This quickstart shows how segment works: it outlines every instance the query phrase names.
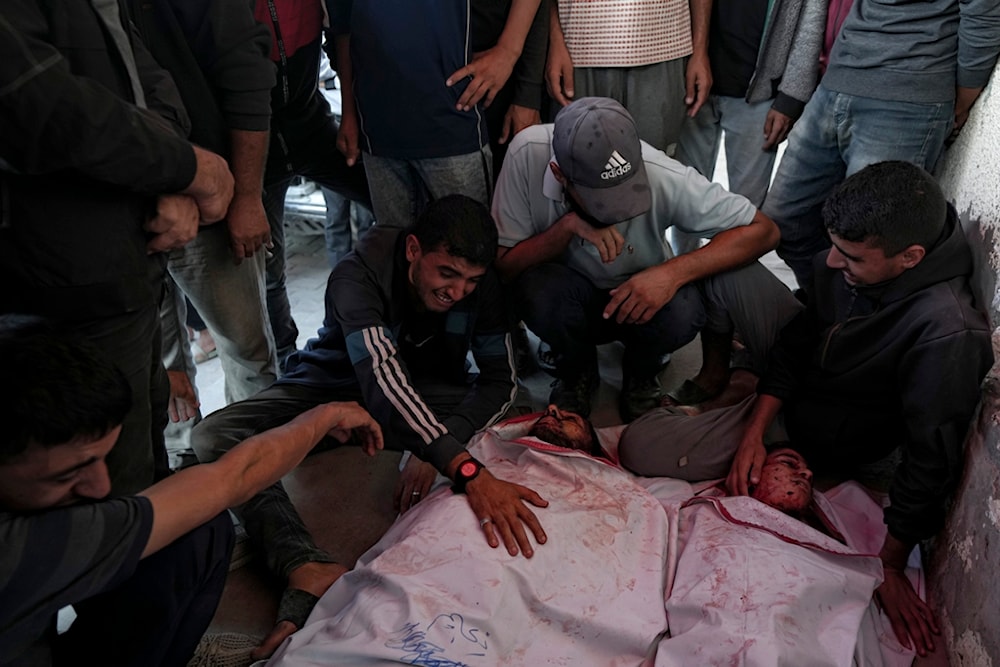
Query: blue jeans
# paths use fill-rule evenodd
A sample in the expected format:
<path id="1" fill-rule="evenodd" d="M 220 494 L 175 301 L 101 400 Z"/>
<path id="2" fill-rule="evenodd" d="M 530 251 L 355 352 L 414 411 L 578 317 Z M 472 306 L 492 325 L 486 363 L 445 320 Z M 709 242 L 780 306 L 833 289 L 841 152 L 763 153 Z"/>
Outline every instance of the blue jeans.
<path id="1" fill-rule="evenodd" d="M 551 346 L 556 356 L 556 376 L 570 381 L 597 365 L 596 345 L 618 340 L 624 343 L 623 373 L 634 378 L 646 378 L 657 374 L 664 366 L 667 355 L 693 340 L 706 321 L 705 310 L 696 285 L 684 285 L 668 303 L 645 324 L 617 324 L 613 318 L 605 320 L 602 314 L 610 299 L 609 290 L 598 288 L 584 275 L 562 264 L 547 263 L 530 268 L 521 274 L 515 284 L 519 314 L 529 328 Z"/>
<path id="2" fill-rule="evenodd" d="M 322 185 L 321 190 L 324 197 L 326 208 L 326 218 L 324 232 L 325 236 L 327 257 L 331 268 L 335 267 L 344 256 L 353 249 L 355 235 L 359 240 L 375 222 L 373 215 L 369 209 L 354 202 Z"/>
<path id="3" fill-rule="evenodd" d="M 731 192 L 742 195 L 760 209 L 765 199 L 777 152 L 773 150 L 763 151 L 763 130 L 772 101 L 749 104 L 742 98 L 712 95 L 693 118 L 686 118 L 677 147 L 676 160 L 694 168 L 708 179 L 712 180 L 724 132 L 729 188 Z"/>
<path id="4" fill-rule="evenodd" d="M 373 208 L 378 225 L 405 228 L 411 226 L 430 201 L 451 194 L 463 194 L 488 206 L 492 195 L 492 154 L 488 145 L 473 153 L 439 158 L 411 159 L 396 159 L 364 154 L 364 165 L 371 191 Z"/>
<path id="5" fill-rule="evenodd" d="M 920 104 L 879 100 L 833 92 L 819 85 L 789 136 L 787 149 L 780 163 L 763 209 L 764 213 L 775 221 L 782 234 L 777 254 L 793 269 L 800 286 L 809 291 L 812 283 L 812 257 L 830 246 L 821 217 L 821 207 L 826 199 L 845 178 L 873 163 L 890 160 L 908 161 L 932 172 L 953 124 L 954 103 Z"/>

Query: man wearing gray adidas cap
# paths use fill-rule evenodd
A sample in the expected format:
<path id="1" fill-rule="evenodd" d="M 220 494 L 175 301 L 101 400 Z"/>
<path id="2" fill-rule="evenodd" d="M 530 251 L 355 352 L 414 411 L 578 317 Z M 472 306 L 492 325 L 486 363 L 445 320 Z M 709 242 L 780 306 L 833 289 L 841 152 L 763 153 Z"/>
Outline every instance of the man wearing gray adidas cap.
<path id="1" fill-rule="evenodd" d="M 633 119 L 620 104 L 609 98 L 580 98 L 558 112 L 555 124 L 525 128 L 512 142 L 497 183 L 492 212 L 499 228 L 498 270 L 514 287 L 522 319 L 538 336 L 551 345 L 556 356 L 556 381 L 549 402 L 584 415 L 590 414 L 590 396 L 598 384 L 596 345 L 620 339 L 625 345 L 620 411 L 625 422 L 658 405 L 663 395 L 657 379 L 668 354 L 694 339 L 707 317 L 695 281 L 751 263 L 778 244 L 777 226 L 743 197 L 732 194 L 639 139 Z M 675 257 L 665 239 L 665 231 L 672 226 L 712 241 L 693 252 Z"/>

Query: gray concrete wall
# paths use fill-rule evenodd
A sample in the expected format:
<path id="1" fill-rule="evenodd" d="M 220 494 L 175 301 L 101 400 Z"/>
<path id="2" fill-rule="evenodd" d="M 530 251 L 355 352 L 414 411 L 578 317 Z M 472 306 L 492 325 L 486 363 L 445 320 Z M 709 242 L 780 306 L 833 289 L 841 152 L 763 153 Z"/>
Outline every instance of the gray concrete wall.
<path id="1" fill-rule="evenodd" d="M 953 667 L 1000 667 L 1000 553 L 1000 370 L 995 364 L 984 384 L 982 403 L 968 442 L 964 475 L 943 534 L 938 537 L 932 548 L 929 581 L 932 596 L 936 600 Z M 959 211 L 977 261 L 976 289 L 982 306 L 987 310 L 993 330 L 994 357 L 1000 360 L 1000 294 L 997 289 L 1000 266 L 1000 87 L 995 78 L 981 96 L 957 142 L 949 149 L 938 172 L 942 186 Z"/>

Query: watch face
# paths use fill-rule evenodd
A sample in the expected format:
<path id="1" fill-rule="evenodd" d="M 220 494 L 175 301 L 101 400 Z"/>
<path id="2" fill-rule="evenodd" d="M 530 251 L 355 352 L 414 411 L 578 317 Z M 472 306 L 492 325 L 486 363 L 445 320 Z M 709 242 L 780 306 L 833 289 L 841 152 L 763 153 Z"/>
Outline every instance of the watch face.
<path id="1" fill-rule="evenodd" d="M 459 472 L 460 476 L 467 477 L 473 475 L 477 469 L 477 464 L 473 461 L 469 460 L 460 465 Z"/>

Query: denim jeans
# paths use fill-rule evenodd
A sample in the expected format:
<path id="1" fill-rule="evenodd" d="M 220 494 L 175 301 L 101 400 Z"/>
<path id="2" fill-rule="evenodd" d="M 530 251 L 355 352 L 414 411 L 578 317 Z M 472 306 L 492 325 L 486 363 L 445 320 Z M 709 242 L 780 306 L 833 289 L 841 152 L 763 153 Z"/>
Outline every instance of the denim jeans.
<path id="1" fill-rule="evenodd" d="M 763 151 L 763 127 L 772 102 L 767 101 L 750 105 L 741 98 L 711 95 L 694 118 L 687 117 L 682 129 L 675 156 L 678 161 L 697 170 L 708 179 L 712 180 L 724 132 L 729 189 L 733 193 L 743 195 L 759 208 L 765 200 L 776 156 L 776 150 Z M 670 236 L 671 245 L 677 255 L 699 248 L 702 239 L 672 228 Z"/>
<path id="2" fill-rule="evenodd" d="M 880 100 L 829 91 L 820 84 L 790 134 L 786 151 L 780 163 L 763 210 L 778 226 L 782 234 L 777 254 L 793 269 L 800 286 L 809 291 L 812 283 L 812 257 L 830 246 L 821 217 L 822 203 L 844 179 L 868 165 L 885 160 L 903 160 L 933 171 L 953 123 L 954 103 L 921 104 Z"/>
<path id="3" fill-rule="evenodd" d="M 696 169 L 709 180 L 713 179 L 717 159 L 724 135 L 729 191 L 744 196 L 760 209 L 765 199 L 777 152 L 773 150 L 763 151 L 763 130 L 771 101 L 749 104 L 742 98 L 712 95 L 693 118 L 686 118 L 678 145 L 676 159 L 686 165 Z"/>
<path id="4" fill-rule="evenodd" d="M 354 202 L 369 208 L 371 201 L 364 169 L 359 165 L 349 167 L 336 145 L 338 127 L 331 117 L 328 123 L 307 140 L 292 142 L 277 128 L 272 129 L 273 138 L 264 180 L 264 204 L 270 227 L 272 247 L 265 266 L 267 307 L 277 352 L 279 374 L 283 372 L 287 359 L 296 349 L 298 331 L 292 315 L 286 287 L 285 267 L 284 204 L 288 187 L 296 176 L 304 176 Z"/>
<path id="5" fill-rule="evenodd" d="M 234 261 L 229 242 L 230 238 L 224 222 L 201 229 L 196 238 L 184 247 L 171 252 L 168 261 L 169 274 L 181 291 L 188 297 L 203 319 L 216 342 L 225 378 L 224 392 L 227 403 L 246 399 L 270 385 L 276 378 L 275 344 L 269 327 L 264 294 L 264 253 L 259 252 L 237 265 Z M 184 308 L 183 299 L 168 300 L 163 305 Z M 185 322 L 185 312 L 177 311 L 177 322 Z M 184 331 L 183 325 L 175 328 L 175 338 Z M 170 370 L 184 370 L 183 364 Z"/>
<path id="6" fill-rule="evenodd" d="M 657 374 L 665 365 L 665 356 L 693 340 L 705 322 L 705 311 L 697 287 L 692 284 L 683 286 L 668 303 L 645 324 L 617 324 L 613 318 L 605 320 L 602 314 L 610 299 L 609 290 L 599 289 L 584 275 L 562 264 L 548 263 L 530 268 L 521 274 L 515 284 L 519 314 L 527 326 L 542 340 L 550 344 L 556 356 L 556 376 L 571 381 L 590 368 L 596 367 L 596 345 L 618 340 L 624 343 L 623 373 L 635 378 L 646 378 Z"/>
<path id="7" fill-rule="evenodd" d="M 451 194 L 464 194 L 488 206 L 492 195 L 492 154 L 488 145 L 473 153 L 439 158 L 413 159 L 396 159 L 364 154 L 364 164 L 371 190 L 373 209 L 379 225 L 405 228 L 411 226 L 430 201 Z"/>
<path id="8" fill-rule="evenodd" d="M 373 215 L 369 209 L 350 200 L 322 185 L 321 187 L 326 206 L 325 236 L 327 257 L 331 268 L 335 267 L 344 256 L 353 249 L 355 235 L 359 240 L 375 222 Z"/>

